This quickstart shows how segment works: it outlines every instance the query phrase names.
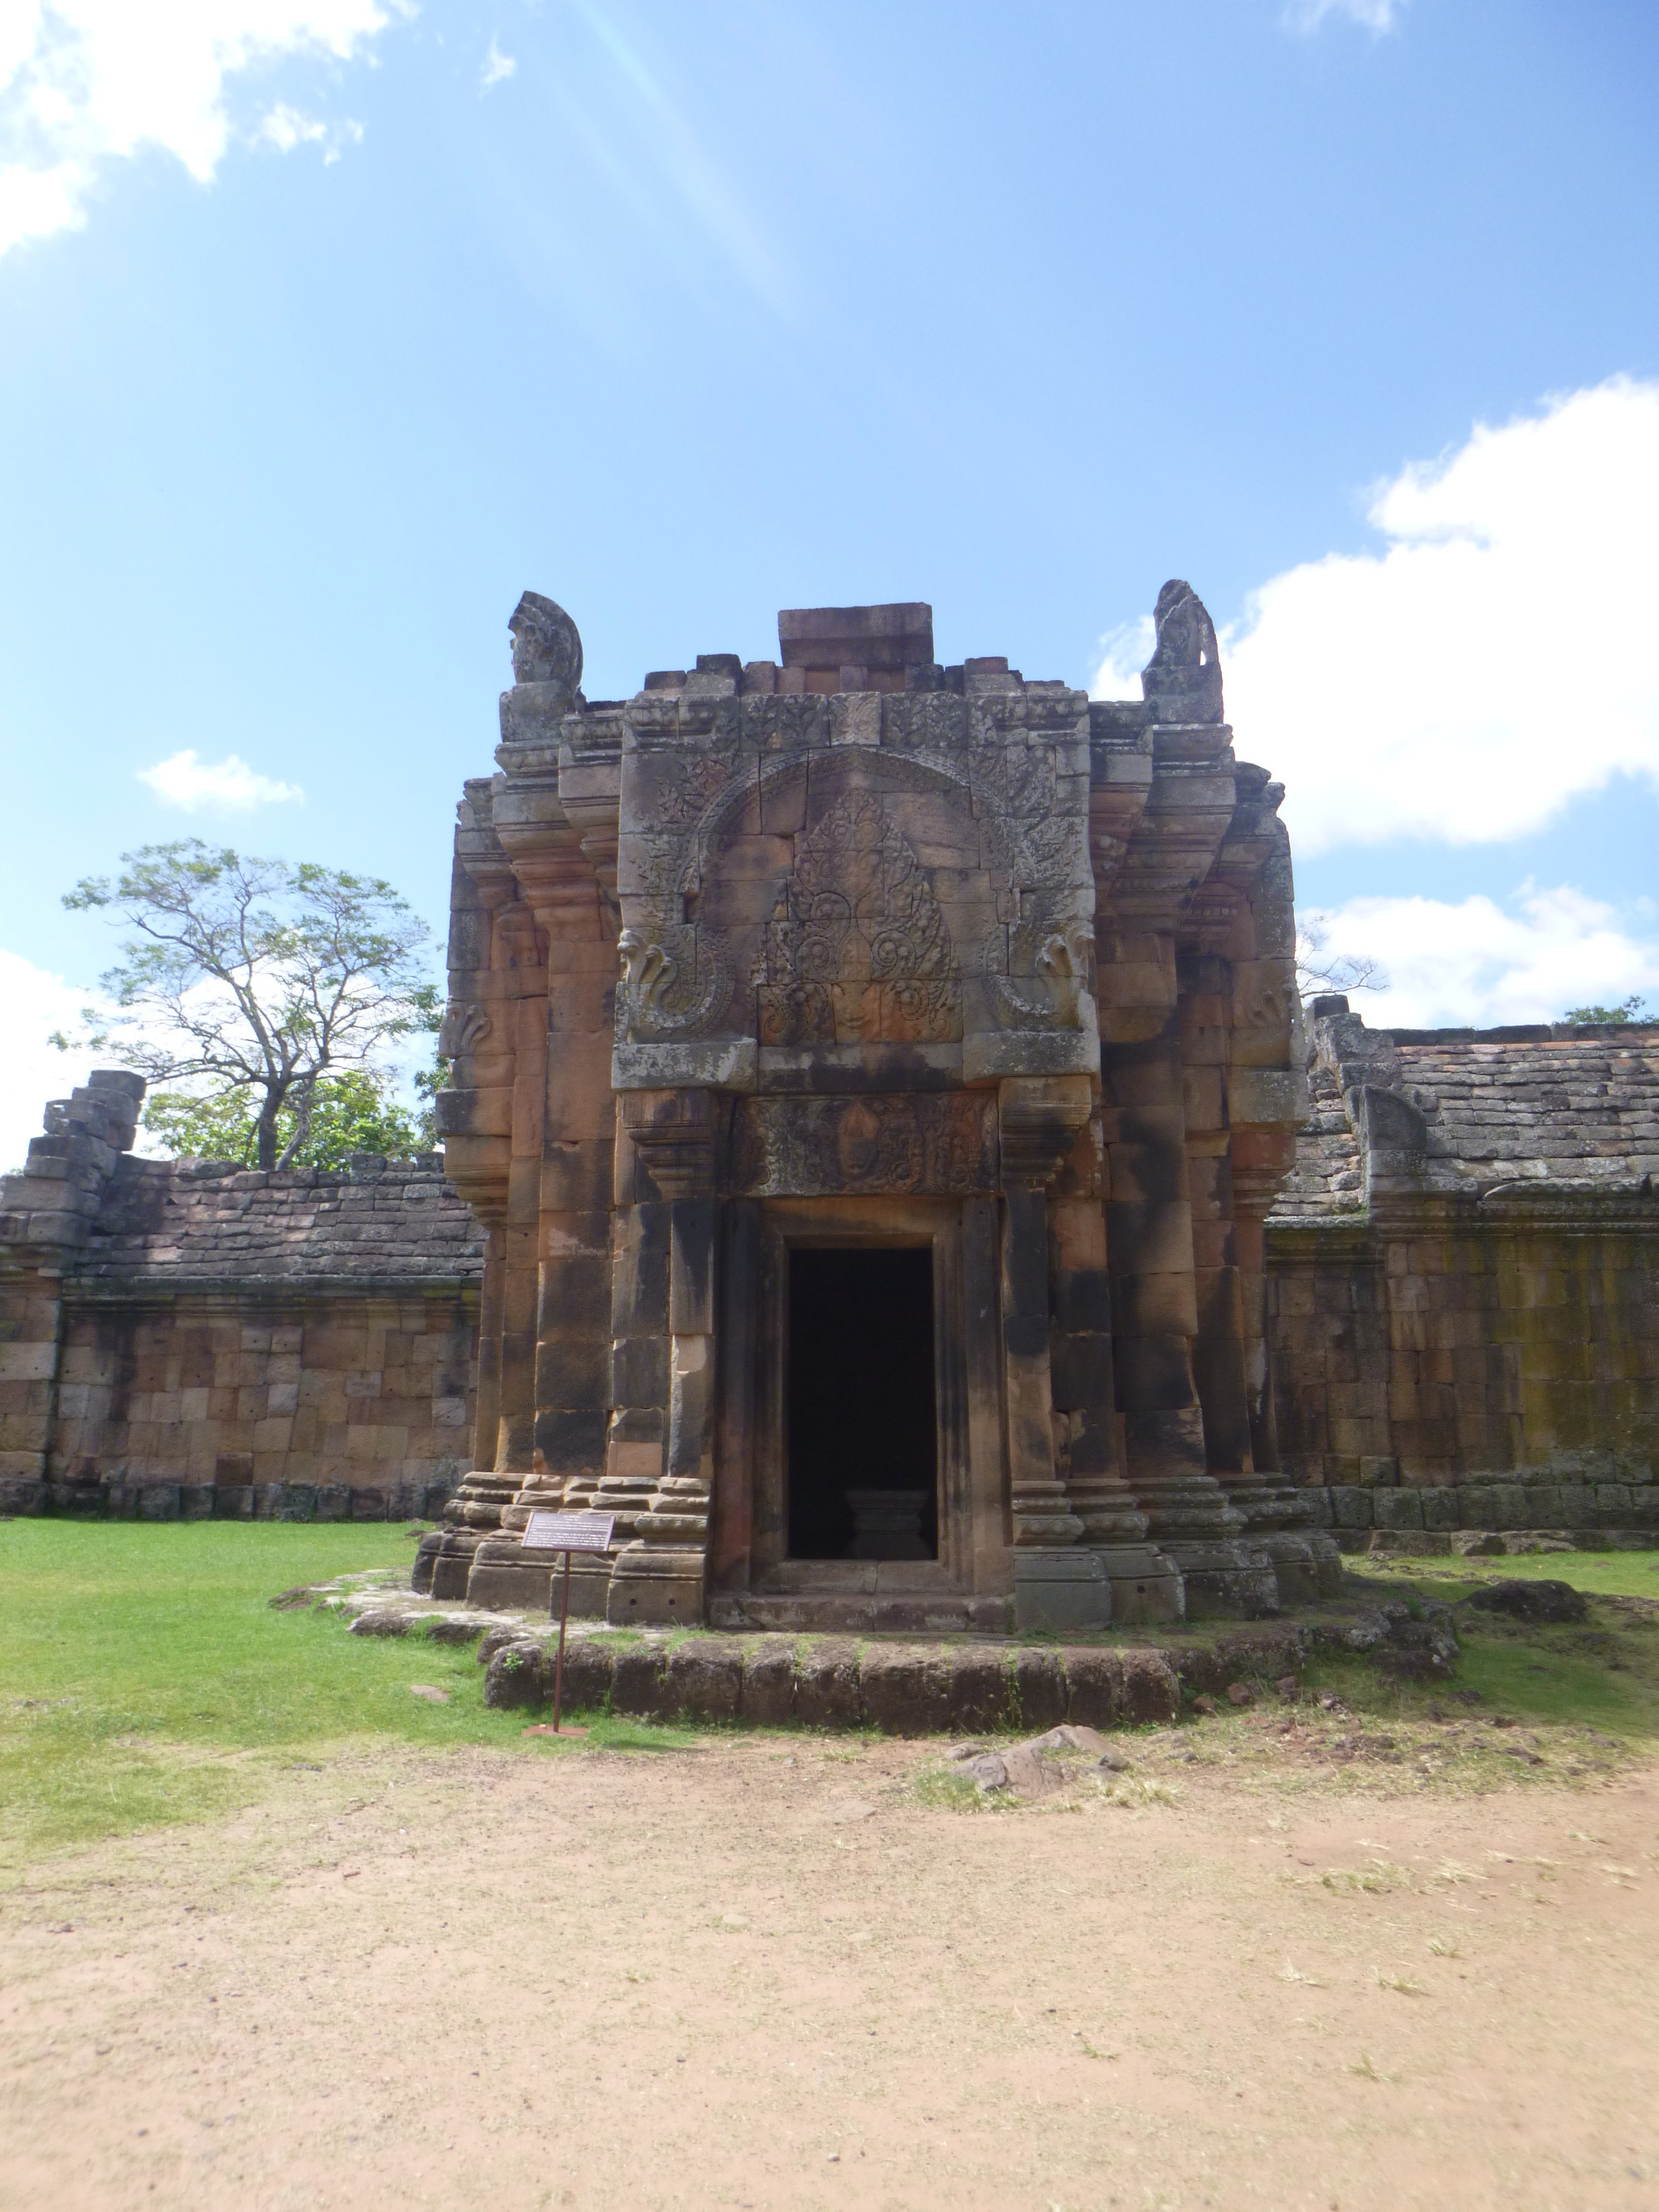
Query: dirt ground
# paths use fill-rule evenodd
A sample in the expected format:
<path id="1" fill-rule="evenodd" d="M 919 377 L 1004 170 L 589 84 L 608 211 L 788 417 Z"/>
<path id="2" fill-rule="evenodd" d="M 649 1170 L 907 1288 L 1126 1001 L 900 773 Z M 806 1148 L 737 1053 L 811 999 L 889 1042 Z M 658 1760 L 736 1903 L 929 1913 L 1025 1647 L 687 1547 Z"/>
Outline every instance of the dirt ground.
<path id="1" fill-rule="evenodd" d="M 1214 1771 L 1189 1764 L 1175 1736 L 1137 1746 L 1137 1774 L 1114 1791 L 992 1813 L 962 1812 L 917 1790 L 940 1747 L 761 1737 L 642 1754 L 350 1753 L 278 1772 L 258 1805 L 219 1825 L 155 1832 L 52 1862 L 0 1900 L 0 2204 L 84 2212 L 139 2206 L 267 2212 L 318 2207 L 837 2208 L 1008 2212 L 1267 2205 L 1331 2212 L 1650 2206 L 1659 2201 L 1659 1769 L 1571 1790 L 1522 1783 L 1485 1796 Z"/>

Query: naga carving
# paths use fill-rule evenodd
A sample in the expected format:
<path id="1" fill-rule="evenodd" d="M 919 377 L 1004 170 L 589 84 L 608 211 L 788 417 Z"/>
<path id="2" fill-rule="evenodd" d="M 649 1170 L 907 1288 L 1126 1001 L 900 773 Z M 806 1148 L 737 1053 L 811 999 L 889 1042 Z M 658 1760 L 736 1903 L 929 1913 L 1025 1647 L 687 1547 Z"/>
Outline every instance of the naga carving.
<path id="1" fill-rule="evenodd" d="M 623 931 L 617 944 L 622 971 L 617 997 L 617 1022 L 620 1033 L 630 1042 L 645 1042 L 703 1035 L 726 1011 L 733 980 L 725 950 L 714 933 L 682 926 L 656 939 L 630 926 Z"/>
<path id="2" fill-rule="evenodd" d="M 1201 600 L 1184 580 L 1170 580 L 1161 588 L 1153 613 L 1158 641 L 1152 658 L 1142 673 L 1143 693 L 1157 720 L 1167 722 L 1219 724 L 1223 719 L 1222 681 L 1218 645 L 1213 623 Z"/>
<path id="3" fill-rule="evenodd" d="M 481 1005 L 453 1000 L 448 1002 L 437 1035 L 436 1051 L 439 1058 L 453 1060 L 473 1054 L 490 1033 L 493 1026 L 491 1018 Z"/>
<path id="4" fill-rule="evenodd" d="M 1032 963 L 1041 995 L 1031 994 L 998 972 L 988 976 L 999 1018 L 1010 1028 L 1026 1030 L 1080 1030 L 1086 1024 L 1083 1002 L 1090 987 L 1089 968 L 1092 947 L 1092 933 L 1080 922 L 1048 933 L 1039 946 Z"/>

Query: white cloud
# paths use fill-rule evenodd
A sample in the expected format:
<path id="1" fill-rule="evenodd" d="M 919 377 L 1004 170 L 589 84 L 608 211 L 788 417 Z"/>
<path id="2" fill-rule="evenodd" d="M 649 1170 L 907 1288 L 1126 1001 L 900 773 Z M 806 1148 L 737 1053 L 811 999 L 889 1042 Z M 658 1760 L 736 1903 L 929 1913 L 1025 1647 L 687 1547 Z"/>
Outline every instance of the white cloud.
<path id="1" fill-rule="evenodd" d="M 1334 909 L 1304 915 L 1322 934 L 1318 962 L 1328 968 L 1341 958 L 1377 958 L 1386 973 L 1389 988 L 1353 994 L 1352 1002 L 1371 1027 L 1490 1026 L 1559 1019 L 1571 1006 L 1589 1004 L 1613 1006 L 1636 994 L 1659 1006 L 1659 939 L 1630 934 L 1615 908 L 1569 885 L 1547 890 L 1525 887 L 1506 908 L 1482 895 L 1454 902 L 1423 897 L 1359 896 Z"/>
<path id="2" fill-rule="evenodd" d="M 216 764 L 201 762 L 193 750 L 186 749 L 137 774 L 164 803 L 191 812 L 205 805 L 246 812 L 264 804 L 304 800 L 302 787 L 272 779 L 257 772 L 234 752 Z"/>
<path id="3" fill-rule="evenodd" d="M 340 160 L 342 147 L 347 143 L 361 143 L 364 134 L 362 125 L 348 118 L 332 123 L 308 117 L 283 103 L 279 103 L 264 115 L 255 135 L 256 141 L 271 145 L 283 154 L 304 144 L 322 144 L 325 166 L 330 166 Z"/>
<path id="4" fill-rule="evenodd" d="M 75 1085 L 84 1082 L 96 1058 L 92 1053 L 61 1054 L 46 1040 L 56 1030 L 76 1030 L 82 1008 L 96 996 L 34 966 L 20 955 L 0 949 L 0 1028 L 6 1038 L 6 1080 L 0 1087 L 0 1173 L 21 1165 L 31 1138 L 40 1133 L 43 1109 L 48 1099 L 66 1097 Z"/>
<path id="5" fill-rule="evenodd" d="M 171 154 L 199 184 L 210 182 L 234 134 L 226 97 L 228 79 L 296 54 L 348 61 L 405 8 L 397 0 L 0 0 L 0 251 L 85 223 L 88 203 L 108 165 L 151 147 Z M 284 151 L 320 141 L 330 157 L 358 127 L 315 125 L 280 103 L 267 112 L 253 136 Z"/>
<path id="6" fill-rule="evenodd" d="M 500 51 L 495 39 L 492 36 L 486 58 L 480 72 L 480 92 L 487 92 L 497 83 L 511 77 L 515 72 L 518 65 L 516 58 L 504 54 Z"/>
<path id="7" fill-rule="evenodd" d="M 1369 518 L 1389 542 L 1382 554 L 1332 555 L 1280 574 L 1250 598 L 1244 625 L 1222 638 L 1229 714 L 1243 753 L 1269 766 L 1289 787 L 1285 815 L 1300 853 L 1409 835 L 1457 842 L 1505 840 L 1539 829 L 1576 795 L 1598 788 L 1619 770 L 1659 783 L 1659 656 L 1650 645 L 1659 590 L 1659 383 L 1620 378 L 1548 403 L 1541 413 L 1494 428 L 1482 424 L 1448 459 L 1409 465 L 1375 495 Z M 1120 636 L 1096 679 L 1099 696 L 1122 696 L 1132 661 Z"/>
<path id="8" fill-rule="evenodd" d="M 1328 17 L 1337 15 L 1347 18 L 1379 36 L 1395 28 L 1407 0 L 1288 0 L 1282 19 L 1287 28 L 1311 34 Z"/>

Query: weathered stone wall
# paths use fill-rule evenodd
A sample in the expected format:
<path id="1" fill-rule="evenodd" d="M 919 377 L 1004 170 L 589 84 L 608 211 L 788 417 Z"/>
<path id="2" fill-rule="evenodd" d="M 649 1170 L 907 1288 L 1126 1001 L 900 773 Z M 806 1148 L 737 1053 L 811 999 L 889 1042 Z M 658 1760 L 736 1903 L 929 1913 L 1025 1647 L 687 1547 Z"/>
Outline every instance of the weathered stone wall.
<path id="1" fill-rule="evenodd" d="M 1279 1443 L 1286 1471 L 1304 1483 L 1334 1486 L 1347 1526 L 1595 1528 L 1642 1523 L 1659 1442 L 1659 1027 L 1376 1033 L 1334 997 L 1314 1002 L 1311 1118 L 1302 1136 L 1297 1169 L 1270 1219 L 1268 1322 Z M 1445 1491 L 1444 1499 L 1382 1496 L 1401 1488 Z"/>
<path id="2" fill-rule="evenodd" d="M 348 1174 L 248 1172 L 210 1163 L 142 1161 L 128 1153 L 143 1085 L 137 1078 L 106 1071 L 70 1100 L 52 1103 L 24 1172 L 0 1188 L 0 1510 L 337 1518 L 437 1511 L 470 1463 L 483 1236 L 434 1158 L 409 1164 L 361 1158 Z"/>

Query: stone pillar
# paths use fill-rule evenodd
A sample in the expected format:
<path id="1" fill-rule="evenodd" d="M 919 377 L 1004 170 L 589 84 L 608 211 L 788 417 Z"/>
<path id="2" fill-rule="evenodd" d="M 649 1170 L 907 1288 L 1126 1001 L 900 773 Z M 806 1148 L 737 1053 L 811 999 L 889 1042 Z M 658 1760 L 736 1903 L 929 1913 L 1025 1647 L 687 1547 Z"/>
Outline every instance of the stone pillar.
<path id="1" fill-rule="evenodd" d="M 1158 937 L 1136 947 L 1136 966 L 1166 978 L 1168 1013 L 1161 1028 L 1143 1040 L 1115 1043 L 1103 1053 L 1103 1086 L 1112 1107 L 1108 1233 L 1115 1319 L 1115 1352 L 1128 1484 L 1158 1547 L 1175 1562 L 1185 1581 L 1188 1611 L 1253 1614 L 1276 1609 L 1277 1587 L 1265 1555 L 1239 1541 L 1245 1523 L 1207 1468 L 1203 1417 L 1191 1355 L 1199 1328 L 1192 1200 L 1187 1151 L 1180 1035 L 1176 1011 L 1174 942 Z"/>
<path id="2" fill-rule="evenodd" d="M 1048 1206 L 1050 1345 L 1055 1460 L 1071 1511 L 1083 1524 L 1079 1543 L 1099 1556 L 1110 1587 L 1111 1620 L 1118 1626 L 1180 1620 L 1185 1612 L 1182 1580 L 1172 1562 L 1146 1541 L 1147 1520 L 1124 1480 L 1117 1411 L 1103 1190 L 1103 1149 L 1097 1146 L 1097 1122 L 1050 1190 Z"/>
<path id="3" fill-rule="evenodd" d="M 472 779 L 458 811 L 448 946 L 448 1002 L 437 1046 L 449 1065 L 450 1083 L 434 1099 L 438 1130 L 444 1140 L 446 1173 L 487 1227 L 488 1244 L 479 1322 L 479 1387 L 474 1427 L 472 1468 L 445 1510 L 446 1532 L 434 1564 L 433 1595 L 441 1599 L 464 1599 L 478 1543 L 495 1531 L 518 1486 L 511 1475 L 498 1473 L 508 1250 L 507 1233 L 517 1067 L 517 981 L 510 930 L 497 939 L 495 917 L 514 898 L 515 883 L 490 823 L 491 785 L 489 779 Z"/>
<path id="4" fill-rule="evenodd" d="M 666 1334 L 657 1340 L 665 1355 L 666 1444 L 649 1508 L 636 1518 L 635 1540 L 618 1556 L 611 1579 L 606 1616 L 614 1625 L 702 1621 L 704 1610 L 714 1431 L 716 1199 L 714 1193 L 717 1098 L 705 1089 L 623 1093 L 622 1111 L 636 1162 L 668 1215 Z"/>
<path id="5" fill-rule="evenodd" d="M 1049 1256 L 1046 1188 L 1089 1118 L 1092 1089 L 1086 1076 L 1006 1079 L 1000 1088 L 1003 1224 L 1001 1277 L 1007 1455 L 1014 1549 L 1016 1623 L 1020 1629 L 1103 1626 L 1109 1618 L 1110 1591 L 1099 1561 L 1088 1547 L 1078 1548 L 1085 1523 L 1072 1509 L 1056 1455 L 1050 1337 Z"/>

